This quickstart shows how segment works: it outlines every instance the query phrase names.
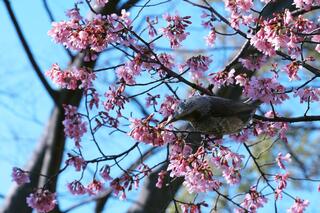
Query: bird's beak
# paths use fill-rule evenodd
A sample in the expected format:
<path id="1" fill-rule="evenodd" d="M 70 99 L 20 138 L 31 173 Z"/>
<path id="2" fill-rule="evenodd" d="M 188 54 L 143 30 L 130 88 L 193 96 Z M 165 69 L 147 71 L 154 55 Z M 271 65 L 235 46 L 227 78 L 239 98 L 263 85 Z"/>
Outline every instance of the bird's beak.
<path id="1" fill-rule="evenodd" d="M 165 126 L 176 121 L 175 117 L 171 115 L 172 116 L 169 116 L 165 125 Z"/>

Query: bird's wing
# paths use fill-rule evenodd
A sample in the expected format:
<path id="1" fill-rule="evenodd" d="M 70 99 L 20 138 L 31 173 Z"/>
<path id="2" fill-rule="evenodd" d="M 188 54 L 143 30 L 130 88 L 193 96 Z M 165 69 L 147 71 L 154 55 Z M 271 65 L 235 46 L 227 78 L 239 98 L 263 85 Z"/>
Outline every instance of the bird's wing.
<path id="1" fill-rule="evenodd" d="M 242 120 L 247 120 L 256 107 L 251 105 L 240 102 L 238 102 L 231 100 L 223 98 L 215 97 L 213 97 L 209 99 L 210 105 L 209 115 L 216 117 L 220 117 L 239 116 Z"/>

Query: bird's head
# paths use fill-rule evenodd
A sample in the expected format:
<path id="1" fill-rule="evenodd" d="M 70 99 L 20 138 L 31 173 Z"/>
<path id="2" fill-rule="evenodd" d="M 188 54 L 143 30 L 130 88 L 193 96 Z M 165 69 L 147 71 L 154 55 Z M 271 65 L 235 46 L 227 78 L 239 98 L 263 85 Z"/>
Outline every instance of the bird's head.
<path id="1" fill-rule="evenodd" d="M 172 116 L 170 117 L 169 118 L 167 124 L 180 120 L 184 120 L 191 121 L 197 117 L 198 116 L 199 116 L 200 111 L 198 110 L 198 106 L 194 100 L 192 99 L 188 99 L 180 102 L 176 107 Z"/>

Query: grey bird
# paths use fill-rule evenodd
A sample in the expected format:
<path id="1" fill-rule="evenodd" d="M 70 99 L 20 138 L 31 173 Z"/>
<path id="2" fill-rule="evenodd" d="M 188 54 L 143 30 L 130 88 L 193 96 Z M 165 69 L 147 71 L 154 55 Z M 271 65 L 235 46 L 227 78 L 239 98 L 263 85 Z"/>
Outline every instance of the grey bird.
<path id="1" fill-rule="evenodd" d="M 212 134 L 218 138 L 222 138 L 223 135 L 237 133 L 247 125 L 251 119 L 257 108 L 260 104 L 260 102 L 256 101 L 251 104 L 214 96 L 194 96 L 180 102 L 175 109 L 172 118 L 168 120 L 167 124 L 177 121 L 182 120 L 190 122 L 194 129 L 197 131 L 208 134 Z"/>

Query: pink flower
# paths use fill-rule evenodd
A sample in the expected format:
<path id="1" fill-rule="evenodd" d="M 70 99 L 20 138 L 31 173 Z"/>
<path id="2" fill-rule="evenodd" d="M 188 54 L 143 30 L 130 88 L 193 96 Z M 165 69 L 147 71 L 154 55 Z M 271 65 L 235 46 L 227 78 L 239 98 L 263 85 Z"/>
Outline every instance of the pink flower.
<path id="1" fill-rule="evenodd" d="M 26 201 L 29 207 L 30 207 L 38 211 L 39 212 L 45 212 L 43 213 L 49 212 L 54 209 L 57 202 L 55 197 L 55 193 L 51 193 L 50 191 L 46 190 L 43 190 L 32 193 L 27 197 Z"/>
<path id="2" fill-rule="evenodd" d="M 30 182 L 30 178 L 27 172 L 26 172 L 19 168 L 15 167 L 12 170 L 12 175 L 11 173 L 12 179 L 12 180 L 16 182 L 19 185 L 21 185 L 25 183 L 29 183 Z"/>
<path id="3" fill-rule="evenodd" d="M 110 175 L 110 166 L 108 165 L 103 166 L 100 170 L 100 174 L 102 178 L 106 181 L 109 181 L 113 179 Z"/>
<path id="4" fill-rule="evenodd" d="M 252 56 L 247 58 L 243 59 L 245 58 L 240 58 L 239 60 L 243 65 L 246 69 L 253 71 L 255 70 L 259 70 L 261 68 L 262 64 L 266 62 L 266 56 L 261 56 L 255 57 L 257 56 Z"/>
<path id="5" fill-rule="evenodd" d="M 163 33 L 164 37 L 168 38 L 170 41 L 171 48 L 176 48 L 181 46 L 181 42 L 186 39 L 186 37 L 190 34 L 186 32 L 185 31 L 187 26 L 191 24 L 191 21 L 188 20 L 191 18 L 190 16 L 180 17 L 177 12 L 175 16 L 171 16 L 168 14 L 163 15 L 163 17 L 167 22 L 167 26 L 163 28 L 160 29 Z"/>
<path id="6" fill-rule="evenodd" d="M 216 39 L 216 34 L 213 28 L 206 37 L 205 35 L 205 39 L 206 43 L 209 47 L 213 47 L 214 43 Z"/>
<path id="7" fill-rule="evenodd" d="M 221 184 L 218 180 L 214 179 L 211 169 L 208 164 L 207 160 L 204 159 L 205 152 L 203 147 L 199 147 L 196 153 L 188 155 L 183 155 L 182 150 L 176 147 L 173 152 L 170 153 L 170 162 L 166 171 L 170 171 L 170 177 L 184 177 L 184 181 L 183 184 L 187 189 L 189 193 L 200 192 L 205 192 L 212 191 L 213 189 L 217 190 L 221 185 Z"/>
<path id="8" fill-rule="evenodd" d="M 186 67 L 188 67 L 189 68 L 192 75 L 193 79 L 197 79 L 203 77 L 203 73 L 207 71 L 209 68 L 209 66 L 212 61 L 209 57 L 200 55 L 189 58 L 185 63 L 181 65 L 181 70 L 182 70 Z"/>
<path id="9" fill-rule="evenodd" d="M 201 213 L 200 206 L 201 205 L 186 204 L 180 204 L 181 209 L 183 213 Z"/>
<path id="10" fill-rule="evenodd" d="M 122 85 L 121 86 L 117 88 L 111 87 L 109 87 L 109 90 L 105 92 L 104 97 L 105 95 L 106 99 L 103 103 L 104 109 L 108 112 L 116 107 L 118 108 L 118 112 L 119 111 L 124 108 L 124 104 L 129 101 L 128 100 L 123 94 L 125 87 L 126 86 Z"/>
<path id="11" fill-rule="evenodd" d="M 294 91 L 294 97 L 296 97 L 296 96 L 300 97 L 300 103 L 307 102 L 318 102 L 320 99 L 320 89 L 318 88 L 314 88 L 311 87 L 307 88 L 303 88 Z"/>
<path id="12" fill-rule="evenodd" d="M 81 171 L 81 169 L 85 168 L 86 164 L 85 160 L 80 156 L 74 156 L 69 153 L 68 152 L 69 159 L 66 160 L 66 164 L 69 165 L 74 166 L 76 171 Z"/>
<path id="13" fill-rule="evenodd" d="M 77 113 L 77 107 L 70 105 L 64 105 L 65 115 L 65 119 L 63 122 L 64 127 L 64 131 L 66 136 L 72 138 L 70 139 L 74 139 L 76 147 L 80 147 L 81 138 L 87 131 L 87 123 L 82 121 L 82 117 Z"/>
<path id="14" fill-rule="evenodd" d="M 100 181 L 95 179 L 87 186 L 87 190 L 89 194 L 94 195 L 103 190 L 103 183 Z"/>
<path id="15" fill-rule="evenodd" d="M 144 143 L 153 145 L 154 146 L 160 146 L 166 143 L 169 143 L 175 139 L 175 137 L 173 133 L 162 130 L 161 129 L 160 127 L 156 127 L 150 126 L 149 122 L 152 119 L 153 115 L 151 115 L 147 118 L 142 120 L 136 119 L 131 119 L 131 129 L 132 129 L 129 134 L 131 137 L 138 141 L 144 142 Z"/>
<path id="16" fill-rule="evenodd" d="M 99 6 L 103 6 L 102 7 L 106 5 L 109 1 L 110 0 L 95 0 L 97 5 Z"/>
<path id="17" fill-rule="evenodd" d="M 71 89 L 69 90 L 83 89 L 81 88 L 87 89 L 92 86 L 93 81 L 96 77 L 94 73 L 88 68 L 78 68 L 74 67 L 66 70 L 62 70 L 59 66 L 58 64 L 53 64 L 50 70 L 47 71 L 46 74 L 48 76 L 58 85 L 62 88 Z"/>
<path id="18" fill-rule="evenodd" d="M 67 184 L 67 187 L 70 192 L 74 195 L 82 195 L 86 193 L 87 191 L 87 190 L 82 184 L 80 181 L 75 180 L 72 182 Z"/>
<path id="19" fill-rule="evenodd" d="M 147 93 L 148 96 L 146 98 L 146 107 L 150 107 L 151 106 L 155 107 L 158 103 L 156 99 L 161 97 L 160 96 L 159 94 L 154 96 L 149 93 Z"/>
<path id="20" fill-rule="evenodd" d="M 229 72 L 223 71 L 218 72 L 209 74 L 209 76 L 214 76 L 211 78 L 209 78 L 209 82 L 220 88 L 220 87 L 225 86 L 231 85 L 235 83 L 235 78 L 234 73 L 235 75 L 235 70 L 233 69 L 232 68 Z"/>
<path id="21" fill-rule="evenodd" d="M 177 105 L 179 101 L 173 96 L 168 96 L 168 94 L 165 98 L 165 99 L 161 105 L 159 111 L 159 113 L 165 117 L 169 116 L 173 114 L 174 110 Z"/>
<path id="22" fill-rule="evenodd" d="M 164 181 L 165 176 L 166 178 L 167 171 L 161 170 L 158 174 L 158 179 L 156 185 L 157 188 L 162 188 Z"/>
<path id="23" fill-rule="evenodd" d="M 295 80 L 300 80 L 299 75 L 298 77 L 298 72 L 301 67 L 301 65 L 300 65 L 295 61 L 287 65 L 286 66 L 283 70 L 287 73 L 290 80 L 290 81 Z"/>
<path id="24" fill-rule="evenodd" d="M 282 194 L 281 194 L 283 190 L 287 187 L 287 180 L 289 176 L 289 173 L 285 173 L 287 174 L 277 174 L 274 179 L 276 180 L 274 181 L 278 182 L 278 185 L 276 191 L 275 198 L 278 199 L 278 197 L 282 198 Z"/>
<path id="25" fill-rule="evenodd" d="M 243 91 L 245 96 L 250 97 L 254 100 L 260 100 L 266 103 L 280 104 L 283 101 L 289 98 L 289 96 L 285 93 L 285 87 L 278 83 L 276 79 L 274 78 L 261 78 L 253 76 L 251 79 L 248 83 L 248 84 L 244 85 L 244 91 Z"/>
<path id="26" fill-rule="evenodd" d="M 251 213 L 256 213 L 258 208 L 264 207 L 263 206 L 266 202 L 267 204 L 267 198 L 266 198 L 258 192 L 257 191 L 255 187 L 251 187 L 249 193 L 247 193 L 244 200 L 241 204 L 241 206 L 248 210 Z"/>
<path id="27" fill-rule="evenodd" d="M 295 202 L 292 207 L 290 207 L 287 211 L 287 212 L 292 213 L 303 213 L 309 204 L 309 201 L 307 200 L 303 200 L 299 198 L 297 198 L 296 197 Z"/>
<path id="28" fill-rule="evenodd" d="M 284 156 L 283 157 L 282 153 L 279 153 L 277 157 L 276 158 L 276 162 L 277 162 L 279 167 L 282 169 L 286 170 L 286 168 L 283 163 L 284 161 L 289 162 L 291 162 L 291 155 L 292 154 L 288 153 Z"/>

